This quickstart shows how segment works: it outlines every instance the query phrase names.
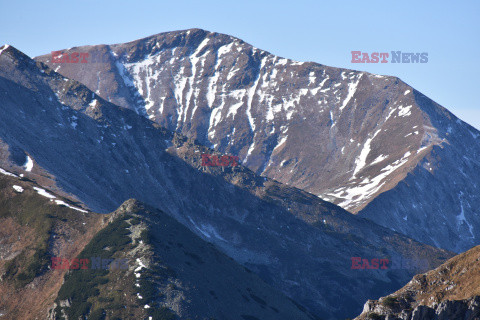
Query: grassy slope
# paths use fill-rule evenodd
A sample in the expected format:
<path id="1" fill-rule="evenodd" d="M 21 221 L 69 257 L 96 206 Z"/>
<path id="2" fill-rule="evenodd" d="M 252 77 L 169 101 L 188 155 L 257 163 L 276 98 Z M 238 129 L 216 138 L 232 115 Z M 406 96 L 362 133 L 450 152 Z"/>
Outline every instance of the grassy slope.
<path id="1" fill-rule="evenodd" d="M 51 304 L 61 283 L 62 272 L 50 270 L 50 256 L 74 257 L 102 224 L 103 216 L 93 213 L 85 213 L 58 205 L 47 198 L 38 194 L 33 188 L 35 184 L 26 179 L 0 174 L 0 276 L 2 280 L 0 287 L 0 293 L 3 298 L 0 302 L 0 311 L 10 317 L 27 319 L 45 312 L 46 305 Z M 14 190 L 13 184 L 21 187 L 25 190 L 21 193 Z M 59 198 L 67 203 L 71 202 L 66 199 Z"/>
<path id="2" fill-rule="evenodd" d="M 212 245 L 199 238 L 185 227 L 164 213 L 147 207 L 133 200 L 128 200 L 113 214 L 114 220 L 96 235 L 80 254 L 79 258 L 98 256 L 109 258 L 127 258 L 129 266 L 129 270 L 72 270 L 68 274 L 56 300 L 55 319 L 75 319 L 88 317 L 88 319 L 141 319 L 150 317 L 163 320 L 176 319 L 241 319 L 245 320 L 266 319 L 314 319 L 293 302 L 267 285 L 255 275 L 220 252 Z M 141 262 L 147 268 L 139 268 Z"/>

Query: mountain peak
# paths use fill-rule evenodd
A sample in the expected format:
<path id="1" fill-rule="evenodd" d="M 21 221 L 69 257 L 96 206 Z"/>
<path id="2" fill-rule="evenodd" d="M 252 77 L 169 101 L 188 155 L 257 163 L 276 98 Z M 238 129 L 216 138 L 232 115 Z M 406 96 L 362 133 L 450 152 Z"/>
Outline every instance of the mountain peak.
<path id="1" fill-rule="evenodd" d="M 158 33 L 144 38 L 129 42 L 127 43 L 132 43 L 134 42 L 148 40 L 153 38 L 162 39 L 166 37 L 182 37 L 190 39 L 201 38 L 203 39 L 208 38 L 212 39 L 216 37 L 218 38 L 222 38 L 226 40 L 237 41 L 244 42 L 244 41 L 236 37 L 227 34 L 214 32 L 200 28 L 190 28 L 186 29 L 174 31 L 170 31 Z"/>
<path id="2" fill-rule="evenodd" d="M 169 32 L 164 32 L 126 43 L 120 44 L 114 44 L 109 46 L 115 56 L 122 57 L 130 62 L 143 60 L 147 57 L 154 56 L 166 50 L 175 50 L 175 53 L 181 53 L 186 56 L 190 55 L 194 53 L 202 54 L 208 51 L 214 52 L 222 47 L 235 43 L 237 47 L 242 49 L 241 51 L 247 50 L 254 47 L 241 40 L 232 36 L 224 34 L 212 32 L 203 29 L 195 28 Z"/>
<path id="3" fill-rule="evenodd" d="M 18 59 L 22 59 L 22 60 L 26 58 L 29 60 L 32 59 L 29 57 L 21 51 L 14 47 L 14 46 L 7 44 L 6 44 L 0 47 L 0 56 L 4 54 L 8 54 L 9 55 L 13 58 Z"/>
<path id="4" fill-rule="evenodd" d="M 140 201 L 132 198 L 133 199 L 129 199 L 122 203 L 116 211 L 116 212 L 121 213 L 132 213 L 137 212 L 144 209 L 145 205 Z"/>
<path id="5" fill-rule="evenodd" d="M 480 133 L 457 119 L 450 113 L 398 78 L 282 58 L 259 49 L 233 37 L 196 28 L 159 34 L 129 43 L 106 46 L 81 47 L 86 51 L 108 55 L 108 63 L 72 64 L 50 64 L 57 72 L 83 83 L 92 91 L 112 103 L 131 109 L 166 128 L 192 138 L 220 152 L 238 156 L 243 164 L 256 173 L 305 190 L 317 196 L 425 243 L 459 252 L 478 242 L 480 219 L 474 209 L 478 207 L 480 185 L 471 183 L 473 177 L 480 177 L 478 167 Z M 448 195 L 449 204 L 438 201 L 439 193 Z M 443 235 L 456 234 L 455 242 Z M 49 56 L 42 56 L 37 61 L 48 62 Z M 437 226 L 426 229 L 421 224 L 433 224 Z M 435 183 L 432 175 L 442 180 L 442 184 Z M 399 204 L 392 211 L 392 201 Z"/>
<path id="6" fill-rule="evenodd" d="M 3 51 L 8 49 L 10 46 L 9 44 L 6 44 L 0 47 L 0 55 L 1 55 Z"/>

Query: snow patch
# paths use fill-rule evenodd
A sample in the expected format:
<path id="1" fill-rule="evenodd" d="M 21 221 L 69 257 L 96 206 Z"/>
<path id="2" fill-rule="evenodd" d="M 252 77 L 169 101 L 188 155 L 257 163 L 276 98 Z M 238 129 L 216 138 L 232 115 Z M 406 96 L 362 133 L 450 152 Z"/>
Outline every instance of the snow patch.
<path id="1" fill-rule="evenodd" d="M 279 148 L 282 145 L 287 141 L 288 135 L 287 135 L 283 137 L 282 138 L 278 143 L 274 149 L 272 153 L 276 150 L 275 149 Z"/>
<path id="2" fill-rule="evenodd" d="M 1 56 L 2 52 L 10 47 L 8 44 L 5 44 L 3 49 L 0 50 L 0 54 Z"/>
<path id="3" fill-rule="evenodd" d="M 190 221 L 198 231 L 202 233 L 205 237 L 210 238 L 213 236 L 214 237 L 221 240 L 226 241 L 223 237 L 221 237 L 213 226 L 201 224 L 201 226 L 199 226 L 190 218 L 192 217 L 188 217 Z"/>
<path id="4" fill-rule="evenodd" d="M 37 191 L 38 194 L 51 199 L 55 199 L 57 197 L 49 193 L 45 190 L 41 188 L 35 187 L 32 188 Z"/>
<path id="5" fill-rule="evenodd" d="M 314 72 L 313 71 L 309 73 L 309 85 L 314 84 L 316 79 Z"/>
<path id="6" fill-rule="evenodd" d="M 355 82 L 350 82 L 348 85 L 348 92 L 346 97 L 341 107 L 340 108 L 342 111 L 349 102 L 355 93 L 357 89 L 358 83 L 359 83 L 361 78 L 363 75 L 363 73 L 361 73 L 357 81 Z"/>
<path id="7" fill-rule="evenodd" d="M 470 235 L 471 233 L 472 238 L 474 238 L 473 229 L 472 225 L 466 220 L 463 203 L 463 198 L 462 200 L 463 194 L 463 192 L 460 192 L 458 196 L 458 197 L 460 201 L 460 212 L 458 216 L 456 217 L 458 226 L 463 225 L 461 224 L 466 224 L 469 229 Z"/>
<path id="8" fill-rule="evenodd" d="M 365 167 L 367 157 L 370 152 L 371 148 L 371 145 L 370 147 L 372 141 L 381 130 L 382 129 L 378 129 L 371 138 L 368 138 L 364 145 L 363 149 L 361 151 L 359 156 L 355 161 L 356 166 L 352 178 L 354 178 L 359 171 L 363 168 Z"/>
<path id="9" fill-rule="evenodd" d="M 93 108 L 97 107 L 97 106 L 99 103 L 97 99 L 93 99 L 89 104 L 89 106 Z"/>
<path id="10" fill-rule="evenodd" d="M 30 172 L 32 171 L 34 165 L 32 160 L 30 156 L 27 155 L 27 159 L 24 165 L 23 166 L 25 169 L 25 171 Z"/>
<path id="11" fill-rule="evenodd" d="M 388 158 L 388 156 L 386 156 L 382 154 L 383 155 L 378 156 L 370 165 L 373 165 L 378 163 Z"/>
<path id="12" fill-rule="evenodd" d="M 0 169 L 0 173 L 5 175 L 14 177 L 18 177 L 18 176 L 5 170 L 1 168 Z"/>
<path id="13" fill-rule="evenodd" d="M 399 116 L 403 117 L 411 115 L 411 111 L 412 105 L 408 105 L 410 106 L 404 107 L 400 106 L 399 109 L 400 109 L 398 113 Z"/>
<path id="14" fill-rule="evenodd" d="M 13 189 L 17 192 L 22 193 L 24 190 L 21 186 L 15 185 L 13 185 Z"/>
<path id="15" fill-rule="evenodd" d="M 55 200 L 56 204 L 58 205 L 62 205 L 74 210 L 79 211 L 84 213 L 88 213 L 88 211 L 75 207 L 72 206 L 68 204 L 61 200 Z"/>
<path id="16" fill-rule="evenodd" d="M 365 178 L 362 182 L 339 188 L 333 191 L 333 193 L 327 193 L 323 196 L 327 198 L 341 199 L 342 201 L 338 205 L 346 209 L 352 208 L 370 198 L 374 194 L 379 191 L 382 186 L 386 183 L 386 178 L 406 163 L 409 160 L 405 158 L 411 154 L 407 152 L 404 157 L 388 165 L 380 170 L 380 174 L 372 178 Z"/>

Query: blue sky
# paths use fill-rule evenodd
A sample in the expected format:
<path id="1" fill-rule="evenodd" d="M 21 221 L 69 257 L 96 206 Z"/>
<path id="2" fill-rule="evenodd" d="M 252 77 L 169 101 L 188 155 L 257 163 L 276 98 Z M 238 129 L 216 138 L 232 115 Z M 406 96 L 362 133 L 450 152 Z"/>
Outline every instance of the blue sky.
<path id="1" fill-rule="evenodd" d="M 157 33 L 196 27 L 235 36 L 259 48 L 280 56 L 300 61 L 312 61 L 327 65 L 362 70 L 374 73 L 397 76 L 445 107 L 465 121 L 480 129 L 480 103 L 478 98 L 480 69 L 480 1 L 259 1 L 191 1 L 187 0 L 181 1 L 24 1 L 20 2 L 0 0 L 0 43 L 11 44 L 32 57 L 59 49 L 88 44 L 110 44 L 130 41 Z M 428 52 L 428 64 L 351 64 L 351 53 L 354 49 L 364 52 Z"/>

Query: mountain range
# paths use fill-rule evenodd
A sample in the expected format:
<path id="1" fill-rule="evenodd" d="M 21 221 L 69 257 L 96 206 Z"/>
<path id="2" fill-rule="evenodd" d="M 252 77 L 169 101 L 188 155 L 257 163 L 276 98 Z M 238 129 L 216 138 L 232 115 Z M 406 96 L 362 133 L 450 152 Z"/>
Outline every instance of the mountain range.
<path id="1" fill-rule="evenodd" d="M 116 211 L 109 214 L 99 214 L 81 209 L 72 201 L 41 188 L 34 181 L 3 170 L 0 179 L 1 224 L 0 233 L 2 241 L 0 249 L 1 286 L 0 315 L 1 319 L 84 319 L 88 314 L 88 319 L 197 319 L 277 319 L 279 315 L 293 319 L 317 319 L 293 301 L 266 284 L 255 274 L 218 251 L 213 245 L 201 239 L 165 213 L 133 200 L 126 201 Z M 126 261 L 121 265 L 112 262 L 121 260 Z M 78 263 L 86 258 L 86 263 Z"/>
<path id="2" fill-rule="evenodd" d="M 60 51 L 66 54 L 87 53 L 92 57 L 102 57 L 90 63 L 52 63 L 51 53 L 35 58 L 65 76 L 77 80 L 106 100 L 134 111 L 170 130 L 180 133 L 220 152 L 237 155 L 245 166 L 258 174 L 304 190 L 345 209 L 424 243 L 460 253 L 479 243 L 480 221 L 476 211 L 480 205 L 478 184 L 479 178 L 480 132 L 396 77 L 377 75 L 359 71 L 330 67 L 311 62 L 299 62 L 279 57 L 254 47 L 234 37 L 197 29 L 160 34 L 123 44 L 76 47 Z"/>
<path id="3" fill-rule="evenodd" d="M 37 313 L 53 318 L 122 318 L 129 317 L 221 319 L 341 319 L 359 314 L 366 300 L 379 298 L 404 286 L 414 275 L 436 268 L 454 255 L 475 245 L 477 228 L 478 131 L 397 78 L 289 60 L 272 55 L 231 36 L 195 29 L 160 34 L 125 44 L 76 47 L 61 51 L 63 57 L 87 56 L 86 63 L 52 59 L 54 53 L 32 59 L 11 46 L 0 47 L 0 172 L 23 189 L 29 189 L 36 202 L 42 196 L 67 212 L 45 213 L 37 219 L 10 216 L 22 202 L 7 206 L 0 229 L 9 245 L 0 247 L 6 261 L 0 271 L 12 284 L 0 285 L 0 291 L 13 292 L 21 284 L 30 288 L 19 296 L 43 297 L 29 308 L 26 300 L 12 298 L 0 306 L 3 314 L 34 318 Z M 135 261 L 136 266 L 121 274 L 103 271 L 87 274 L 73 270 L 54 278 L 44 259 L 55 254 L 65 254 L 72 258 L 95 254 Z M 40 223 L 42 244 L 35 250 L 13 234 L 30 222 Z M 225 167 L 202 166 L 203 154 L 238 156 L 242 165 Z M 10 182 L 5 203 L 24 194 Z M 148 269 L 146 282 L 135 283 L 136 272 Z M 57 224 L 62 232 L 52 231 L 50 225 L 41 225 L 42 219 Z M 88 226 L 80 227 L 74 222 L 80 214 Z M 56 233 L 68 235 L 60 247 Z M 386 269 L 377 267 L 380 260 L 388 261 Z M 148 290 L 135 294 L 136 284 Z M 22 272 L 25 259 L 33 266 Z M 112 293 L 125 289 L 125 297 Z M 48 280 L 48 296 L 42 293 Z M 353 261 L 362 261 L 360 269 Z"/>

